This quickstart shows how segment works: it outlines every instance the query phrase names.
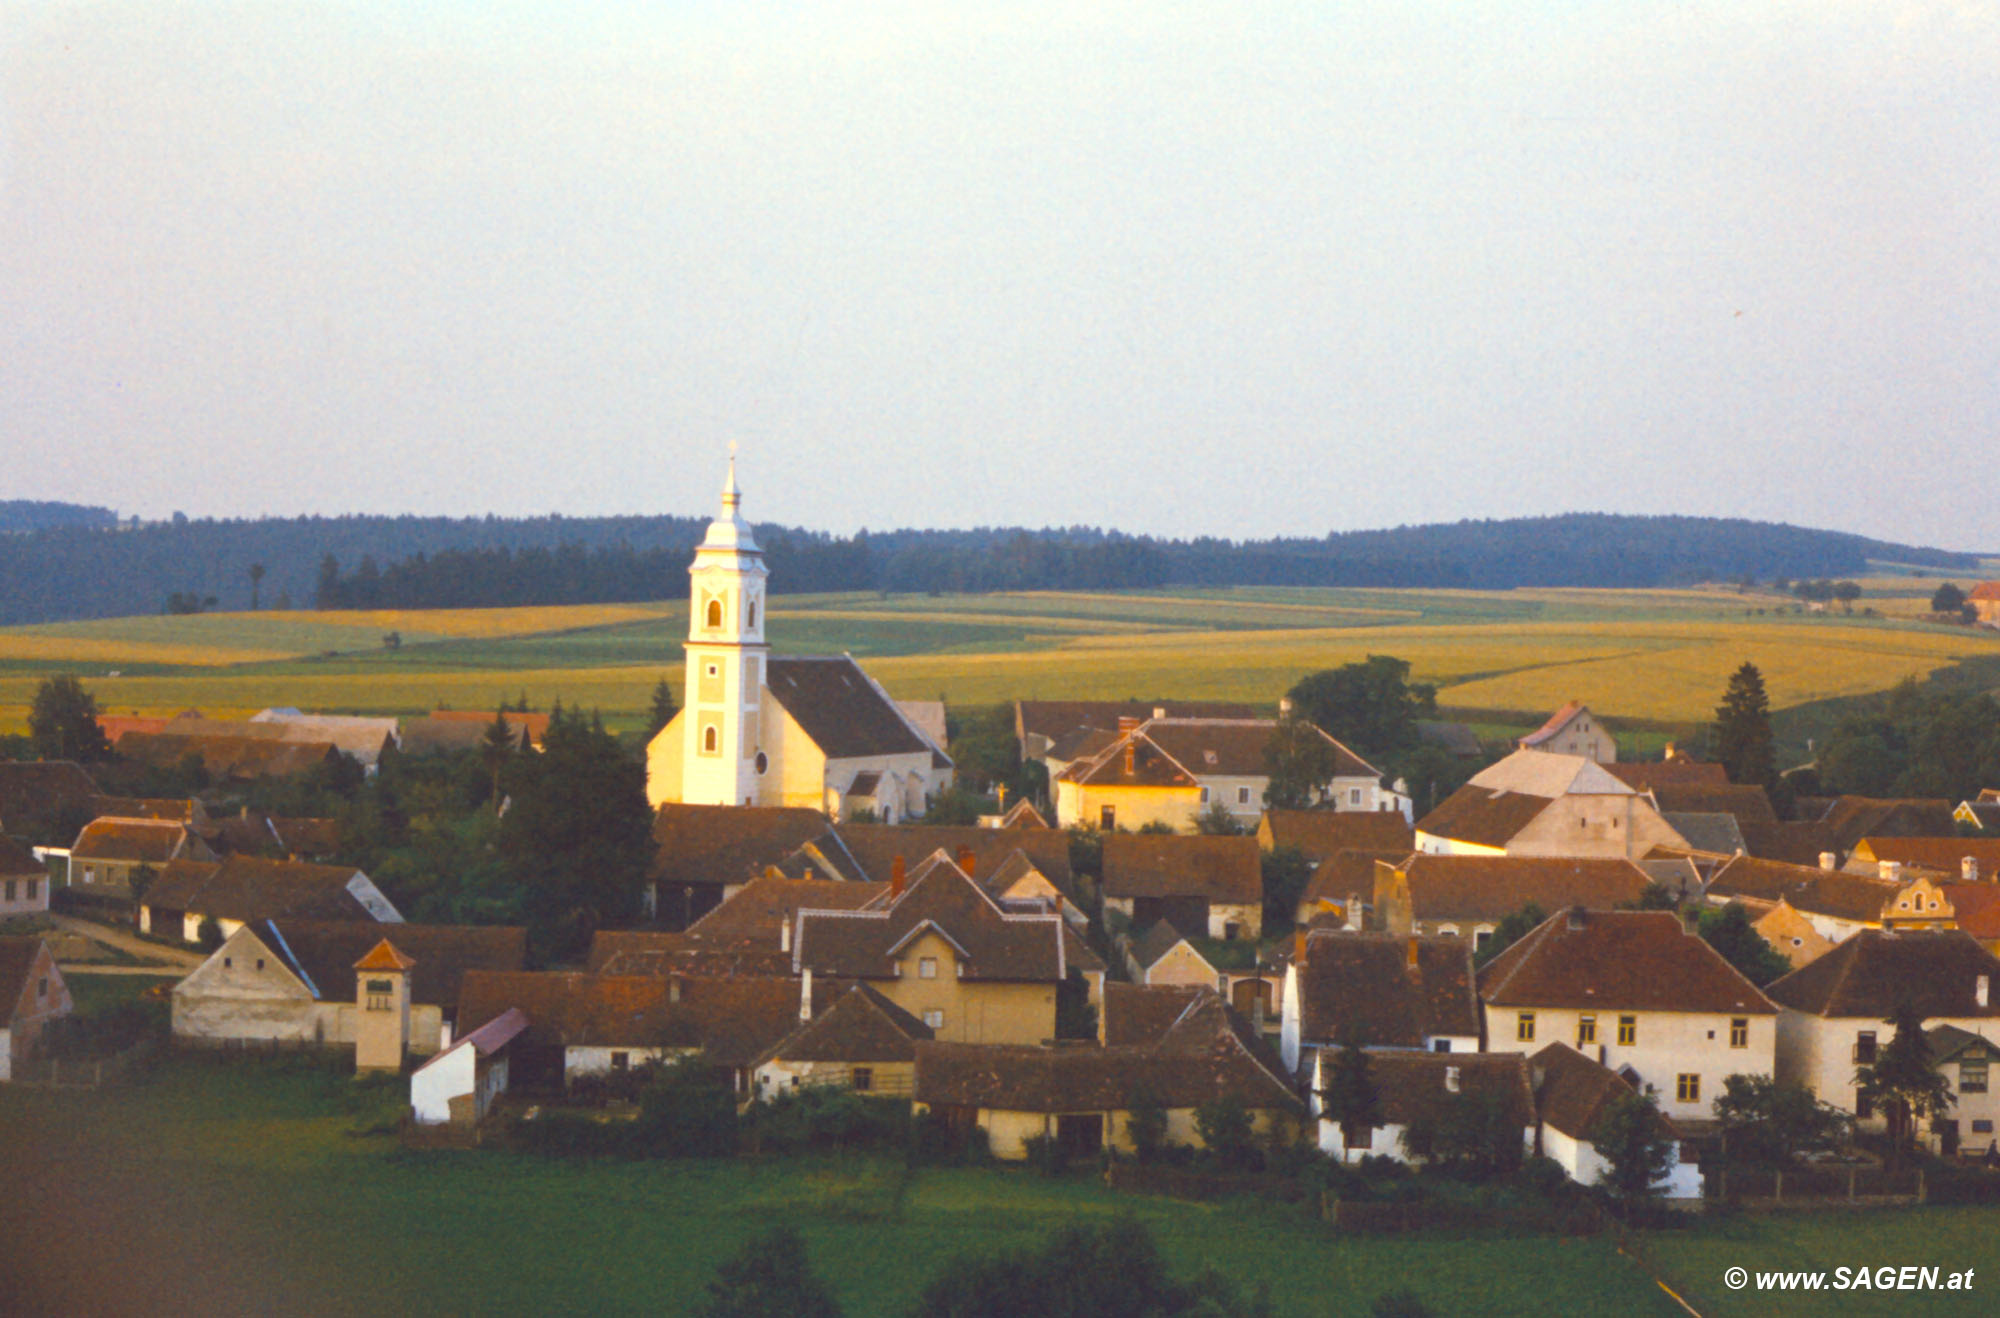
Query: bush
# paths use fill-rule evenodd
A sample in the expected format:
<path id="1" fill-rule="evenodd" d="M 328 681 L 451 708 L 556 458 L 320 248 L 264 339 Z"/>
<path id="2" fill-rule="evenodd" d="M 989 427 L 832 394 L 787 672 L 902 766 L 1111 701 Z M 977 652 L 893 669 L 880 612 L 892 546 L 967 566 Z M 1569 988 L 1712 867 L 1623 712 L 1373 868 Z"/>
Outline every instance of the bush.
<path id="1" fill-rule="evenodd" d="M 992 1162 L 990 1138 L 985 1128 L 976 1126 L 961 1134 L 931 1112 L 925 1111 L 916 1114 L 910 1121 L 907 1157 L 911 1166 L 959 1167 Z"/>
<path id="2" fill-rule="evenodd" d="M 1058 1176 L 1068 1169 L 1068 1152 L 1057 1139 L 1048 1135 L 1035 1135 L 1023 1141 L 1028 1164 L 1047 1176 Z"/>
<path id="3" fill-rule="evenodd" d="M 1013 1318 L 1017 1315 L 1090 1315 L 1094 1318 L 1170 1318 L 1197 1314 L 1212 1318 L 1264 1318 L 1271 1310 L 1262 1292 L 1247 1300 L 1233 1283 L 1209 1271 L 1186 1283 L 1174 1282 L 1151 1235 L 1140 1224 L 1125 1218 L 1106 1226 L 1071 1226 L 1055 1233 L 1040 1250 L 983 1251 L 954 1258 L 925 1288 L 914 1311 L 918 1318 Z"/>
<path id="4" fill-rule="evenodd" d="M 632 1138 L 644 1153 L 673 1158 L 728 1157 L 736 1152 L 739 1132 L 734 1097 L 728 1088 L 714 1081 L 697 1062 L 672 1067 L 665 1080 L 645 1092 Z"/>
<path id="5" fill-rule="evenodd" d="M 552 1156 L 575 1157 L 630 1156 L 634 1153 L 631 1123 L 599 1121 L 577 1113 L 548 1109 L 533 1120 L 522 1122 L 516 1129 L 516 1138 L 526 1151 Z"/>
<path id="6" fill-rule="evenodd" d="M 893 1146 L 906 1138 L 911 1124 L 907 1100 L 868 1097 L 842 1087 L 819 1085 L 781 1092 L 771 1099 L 750 1105 L 740 1121 L 744 1140 L 759 1152 L 795 1153 L 810 1150 L 876 1149 Z"/>
<path id="7" fill-rule="evenodd" d="M 111 1057 L 151 1037 L 160 1037 L 166 1033 L 170 1021 L 167 1005 L 156 1001 L 126 1001 L 89 1015 L 71 1015 L 51 1020 L 43 1035 L 44 1056 L 57 1061 L 87 1061 Z"/>
<path id="8" fill-rule="evenodd" d="M 1255 1170 L 1261 1161 L 1252 1140 L 1252 1118 L 1240 1100 L 1231 1095 L 1197 1107 L 1195 1114 L 1196 1128 L 1209 1155 L 1221 1167 L 1228 1170 Z"/>

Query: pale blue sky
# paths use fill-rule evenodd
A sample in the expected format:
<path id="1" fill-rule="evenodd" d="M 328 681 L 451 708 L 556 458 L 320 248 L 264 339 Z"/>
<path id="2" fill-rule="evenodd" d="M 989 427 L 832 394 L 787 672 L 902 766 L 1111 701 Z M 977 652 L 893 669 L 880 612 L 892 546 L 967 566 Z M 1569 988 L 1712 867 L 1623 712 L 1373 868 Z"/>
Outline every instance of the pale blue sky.
<path id="1" fill-rule="evenodd" d="M 729 438 L 741 440 L 750 515 L 822 527 L 1094 523 L 1157 533 L 1250 536 L 1584 509 L 1764 516 L 1962 548 L 2000 548 L 1988 478 L 2000 443 L 2000 6 L 1994 3 L 1118 4 L 27 4 L 0 0 L 0 495 L 104 502 L 133 513 L 706 511 Z"/>

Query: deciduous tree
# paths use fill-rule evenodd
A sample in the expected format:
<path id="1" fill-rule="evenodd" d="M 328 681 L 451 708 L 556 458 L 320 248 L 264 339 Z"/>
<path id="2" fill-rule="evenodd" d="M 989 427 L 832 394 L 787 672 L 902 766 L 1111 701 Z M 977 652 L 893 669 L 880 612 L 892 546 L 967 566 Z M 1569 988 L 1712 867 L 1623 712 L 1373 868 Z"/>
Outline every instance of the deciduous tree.
<path id="1" fill-rule="evenodd" d="M 841 1311 L 830 1290 L 810 1269 L 804 1239 L 795 1228 L 782 1225 L 752 1239 L 736 1254 L 718 1265 L 716 1277 L 708 1283 L 705 1300 L 695 1311 L 699 1318 L 840 1318 Z"/>
<path id="2" fill-rule="evenodd" d="M 98 722 L 95 700 L 74 675 L 60 674 L 46 679 L 38 686 L 29 714 L 30 739 L 37 755 L 44 759 L 61 759 L 88 762 L 109 759 L 112 751 Z"/>
<path id="3" fill-rule="evenodd" d="M 1606 1106 L 1590 1133 L 1591 1142 L 1606 1164 L 1598 1181 L 1619 1203 L 1629 1206 L 1652 1198 L 1673 1165 L 1675 1144 L 1659 1109 L 1654 1089 L 1650 1088 L 1620 1097 Z"/>
<path id="4" fill-rule="evenodd" d="M 1900 1148 L 1912 1144 L 1920 1120 L 1940 1118 L 1955 1101 L 1948 1081 L 1934 1066 L 1923 1030 L 1923 1014 L 1905 1003 L 1886 1021 L 1894 1031 L 1887 1043 L 1880 1047 L 1873 1062 L 1860 1065 L 1854 1078 L 1860 1097 L 1883 1109 L 1887 1117 L 1890 1137 Z"/>

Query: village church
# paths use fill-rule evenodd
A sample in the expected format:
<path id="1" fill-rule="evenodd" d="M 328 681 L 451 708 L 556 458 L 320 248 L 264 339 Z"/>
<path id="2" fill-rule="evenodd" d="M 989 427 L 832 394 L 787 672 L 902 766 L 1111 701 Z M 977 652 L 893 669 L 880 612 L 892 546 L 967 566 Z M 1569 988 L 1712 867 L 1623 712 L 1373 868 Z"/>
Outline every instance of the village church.
<path id="1" fill-rule="evenodd" d="M 954 764 L 944 752 L 942 718 L 923 719 L 892 699 L 849 655 L 773 657 L 764 637 L 768 570 L 750 524 L 743 518 L 733 456 L 717 516 L 691 563 L 690 616 L 682 709 L 648 746 L 649 803 L 807 807 L 839 820 L 864 811 L 889 824 L 922 817 L 931 798 L 951 785 Z"/>

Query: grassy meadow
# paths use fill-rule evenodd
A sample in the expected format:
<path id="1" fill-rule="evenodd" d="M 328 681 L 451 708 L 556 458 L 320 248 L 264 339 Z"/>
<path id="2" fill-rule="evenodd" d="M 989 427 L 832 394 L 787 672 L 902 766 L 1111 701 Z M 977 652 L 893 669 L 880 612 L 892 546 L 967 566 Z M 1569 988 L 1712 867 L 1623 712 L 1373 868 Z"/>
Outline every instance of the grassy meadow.
<path id="1" fill-rule="evenodd" d="M 691 1310 L 718 1260 L 770 1225 L 793 1224 L 806 1236 L 812 1262 L 852 1316 L 901 1313 L 950 1256 L 1036 1243 L 1057 1226 L 1129 1214 L 1145 1222 L 1177 1268 L 1211 1265 L 1248 1286 L 1268 1282 L 1279 1315 L 1363 1315 L 1381 1292 L 1410 1287 L 1441 1315 L 1568 1313 L 1680 1314 L 1645 1271 L 1607 1238 L 1564 1238 L 1491 1230 L 1343 1237 L 1296 1207 L 1252 1200 L 1205 1204 L 1113 1193 L 1085 1173 L 1053 1181 L 1023 1169 L 906 1170 L 897 1160 L 868 1155 L 689 1163 L 565 1161 L 491 1151 L 407 1153 L 380 1129 L 403 1099 L 400 1082 L 358 1084 L 338 1069 L 298 1059 L 209 1059 L 169 1056 L 152 1075 L 123 1090 L 51 1093 L 0 1088 L 0 1176 L 37 1192 L 0 1197 L 0 1287 L 23 1312 L 174 1312 L 674 1314 Z M 1822 1313 L 1826 1301 L 1731 1293 L 1719 1281 L 1725 1267 L 1814 1268 L 1862 1262 L 1931 1264 L 2000 1276 L 2000 1240 L 1986 1227 L 1990 1209 L 1931 1209 L 1713 1220 L 1645 1239 L 1646 1256 L 1704 1314 Z M 1844 1295 L 1842 1313 L 1907 1313 L 1913 1296 Z M 1921 1297 L 1925 1313 L 1982 1313 L 1990 1304 L 1965 1295 Z"/>
<path id="2" fill-rule="evenodd" d="M 1856 612 L 1803 613 L 1785 596 L 1726 588 L 1638 590 L 1530 589 L 1498 591 L 1249 588 L 1110 593 L 1015 592 L 957 596 L 785 595 L 772 600 L 769 635 L 778 653 L 855 653 L 894 694 L 977 705 L 1021 698 L 1118 698 L 1166 695 L 1271 703 L 1304 673 L 1383 652 L 1411 660 L 1417 677 L 1440 685 L 1440 704 L 1500 725 L 1534 718 L 1571 698 L 1655 732 L 1708 719 L 1728 674 L 1747 658 L 1761 666 L 1777 709 L 1865 694 L 2000 653 L 2000 635 L 1924 620 L 1933 578 L 1872 577 Z M 192 707 L 226 718 L 278 703 L 328 711 L 416 713 L 435 707 L 484 708 L 524 694 L 540 709 L 557 699 L 601 710 L 615 727 L 635 725 L 662 674 L 677 686 L 687 606 L 675 603 L 348 613 L 282 612 L 112 619 L 0 629 L 0 730 L 20 730 L 35 686 L 51 671 L 77 671 L 107 713 L 161 715 Z"/>

